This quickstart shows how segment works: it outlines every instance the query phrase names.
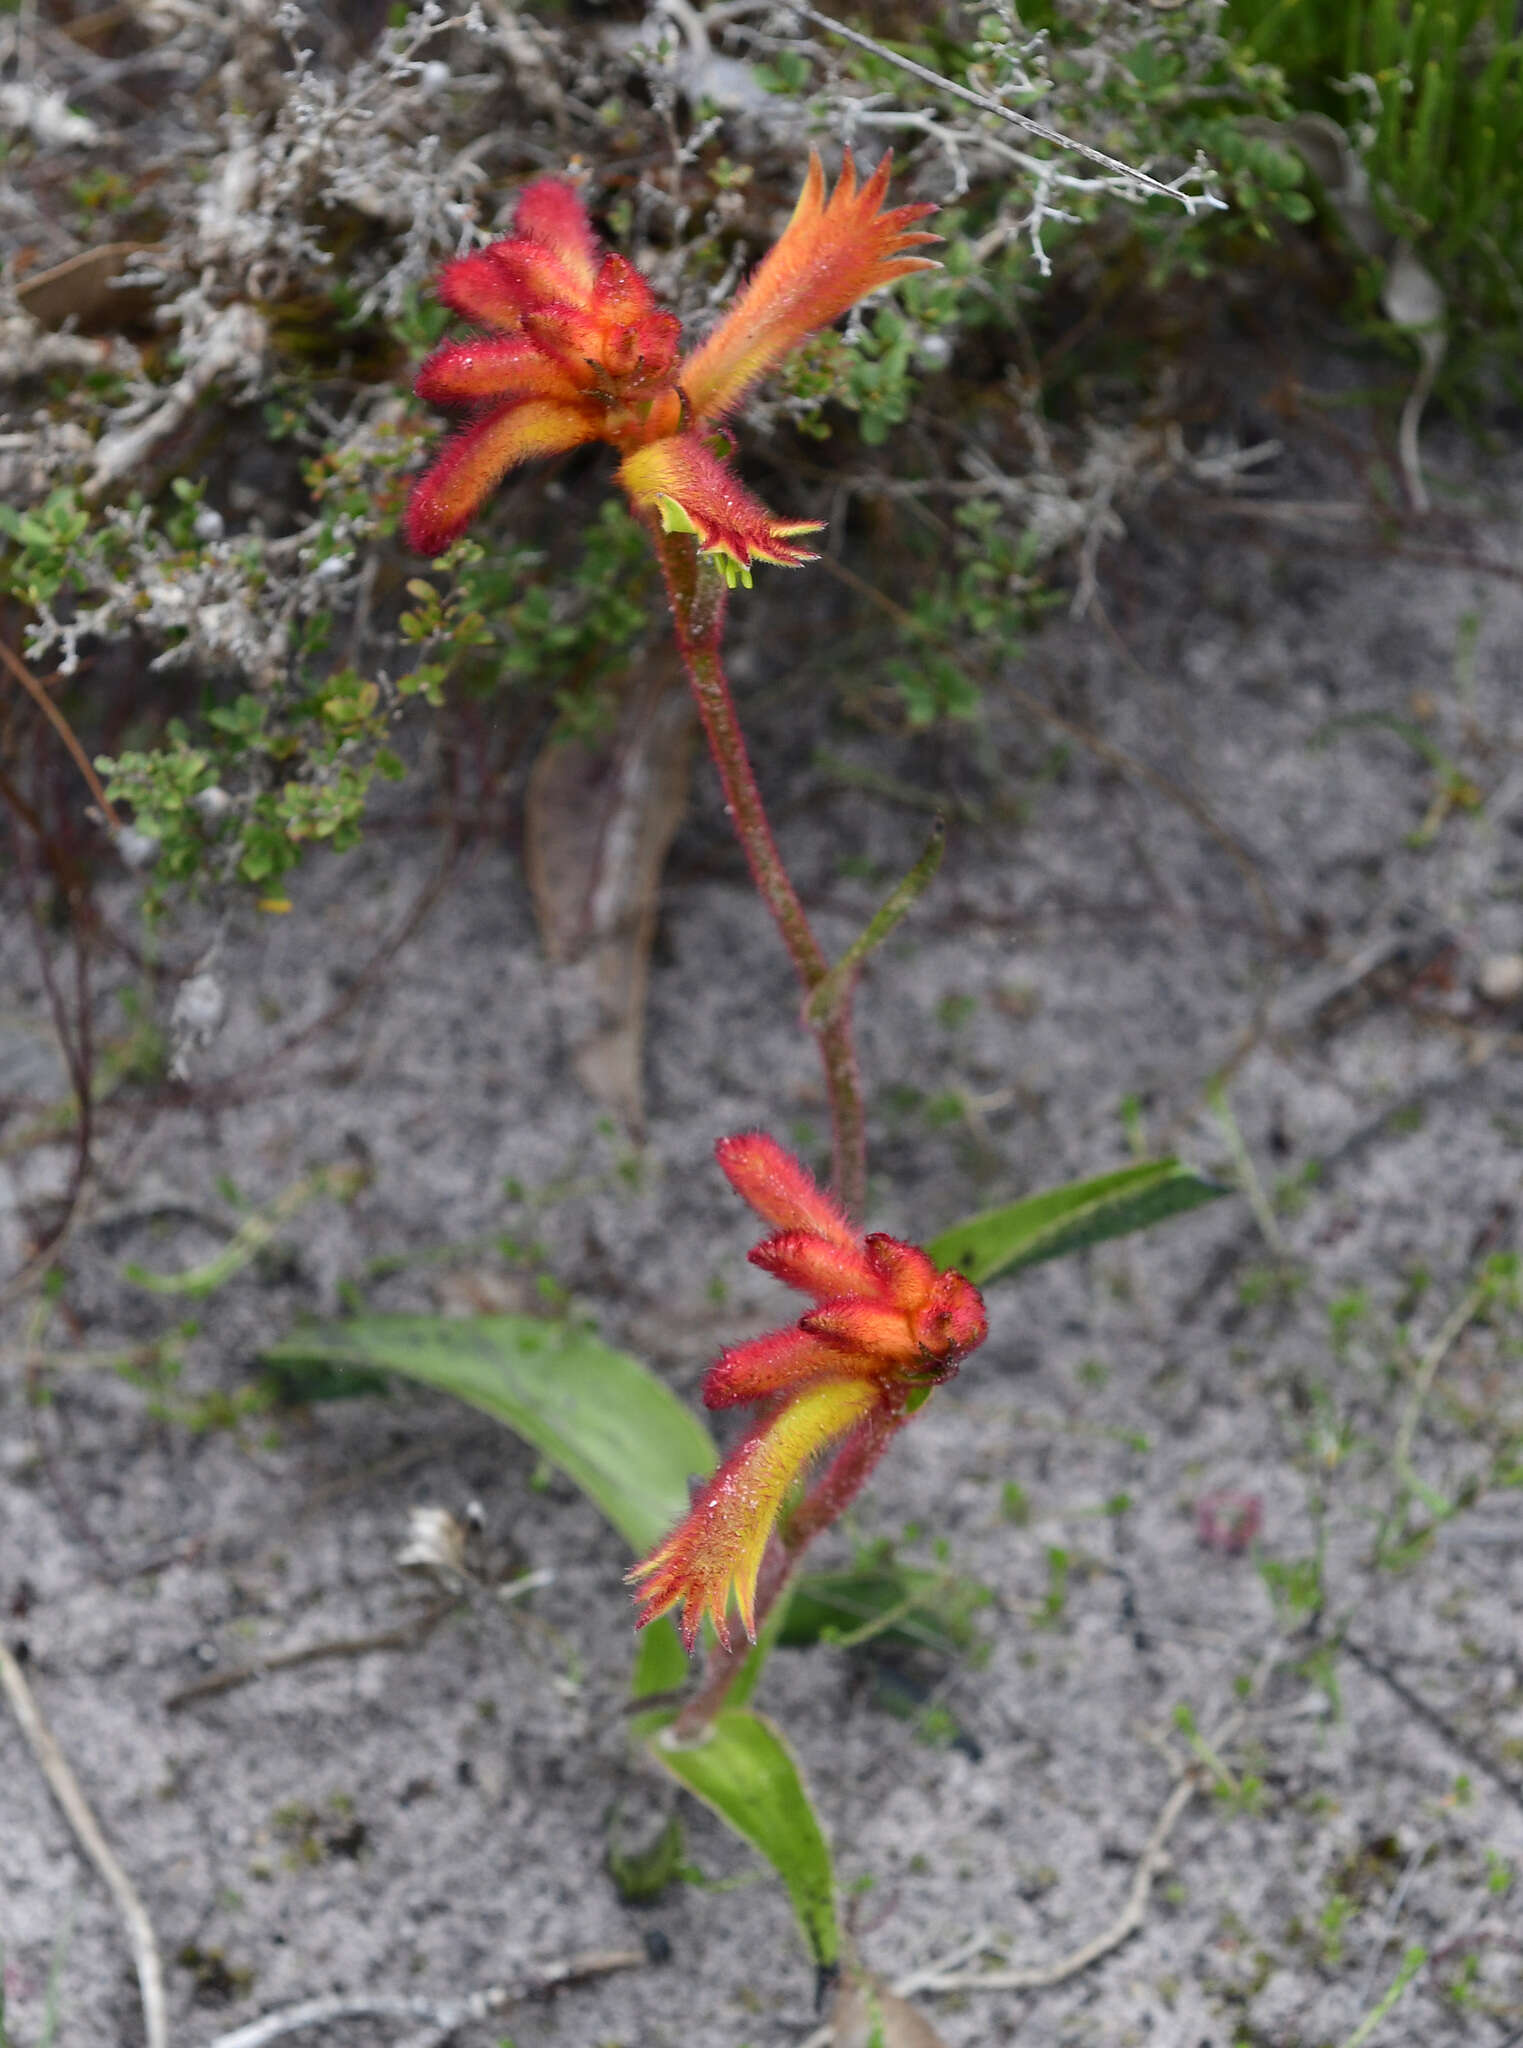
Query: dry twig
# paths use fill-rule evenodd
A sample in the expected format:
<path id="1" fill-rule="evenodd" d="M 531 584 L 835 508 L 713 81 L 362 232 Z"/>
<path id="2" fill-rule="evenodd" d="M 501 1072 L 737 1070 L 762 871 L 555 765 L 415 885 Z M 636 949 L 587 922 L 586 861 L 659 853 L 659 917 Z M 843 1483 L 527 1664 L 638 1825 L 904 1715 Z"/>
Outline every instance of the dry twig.
<path id="1" fill-rule="evenodd" d="M 175 1711 L 192 1703 L 230 1691 L 273 1672 L 332 1658 L 354 1658 L 383 1651 L 419 1648 L 442 1619 L 458 1604 L 453 1595 L 434 1603 L 417 1616 L 393 1628 L 361 1636 L 334 1639 L 270 1654 L 254 1663 L 209 1675 L 165 1697 L 166 1710 Z"/>
<path id="2" fill-rule="evenodd" d="M 1189 1804 L 1202 1787 L 1202 1775 L 1192 1768 L 1178 1781 L 1164 1805 L 1140 1855 L 1123 1906 L 1110 1925 L 1078 1948 L 1048 1963 L 987 1972 L 950 1969 L 936 1964 L 906 1976 L 894 1988 L 899 1995 L 908 1996 L 916 1992 L 993 1991 L 1025 1991 L 1049 1988 L 1078 1975 L 1128 1941 L 1144 1922 L 1153 1884 L 1168 1863 L 1167 1842 Z"/>
<path id="3" fill-rule="evenodd" d="M 1475 1769 L 1487 1777 L 1519 1810 L 1523 1812 L 1523 1784 L 1508 1775 L 1496 1761 L 1477 1745 L 1440 1710 L 1432 1705 L 1387 1664 L 1357 1640 L 1345 1634 L 1341 1645 L 1367 1673 L 1381 1681 L 1398 1700 L 1442 1738 Z"/>
<path id="4" fill-rule="evenodd" d="M 0 659 L 42 712 L 57 733 L 81 774 L 95 803 L 113 832 L 121 831 L 121 820 L 108 800 L 98 776 L 72 727 L 42 685 L 13 651 L 0 639 Z"/>
<path id="5" fill-rule="evenodd" d="M 125 1924 L 139 1980 L 147 2048 L 167 2048 L 168 2036 L 162 1963 L 151 1922 L 135 1888 L 105 1838 L 64 1755 L 44 1720 L 19 1664 L 7 1645 L 0 1639 L 0 1683 L 33 1756 L 83 1850 L 108 1887 Z"/>
<path id="6" fill-rule="evenodd" d="M 1186 1767 L 1165 1803 L 1139 1857 L 1123 1905 L 1110 1925 L 1084 1944 L 1049 1963 L 984 1972 L 961 1967 L 989 1946 L 990 1936 L 985 1930 L 959 1944 L 950 1954 L 898 1980 L 892 1987 L 896 1997 L 908 1999 L 916 1994 L 979 1991 L 1034 1991 L 1053 1987 L 1079 1974 L 1126 1943 L 1142 1927 L 1154 1882 L 1168 1864 L 1167 1843 L 1180 1818 L 1205 1781 L 1203 1772 L 1194 1767 Z M 828 2023 L 809 2036 L 802 2048 L 832 2048 L 836 2028 Z"/>
<path id="7" fill-rule="evenodd" d="M 821 12 L 801 0 L 788 0 L 794 12 L 827 33 L 850 42 L 922 82 L 1065 151 L 1075 153 L 1138 188 L 1179 202 L 1191 216 L 1199 209 L 1225 210 L 1225 202 L 1209 191 L 1186 193 L 1177 182 L 1168 184 L 1109 155 L 1090 144 L 1060 132 L 1022 112 L 915 62 L 900 52 Z M 1185 174 L 1185 178 L 1200 175 L 1197 169 Z"/>
<path id="8" fill-rule="evenodd" d="M 1417 1428 L 1438 1373 L 1450 1351 L 1484 1307 L 1492 1288 L 1485 1275 L 1474 1283 L 1451 1312 L 1420 1361 L 1407 1405 L 1400 1419 L 1392 1462 L 1402 1484 L 1421 1495 L 1424 1489 L 1411 1461 Z"/>
<path id="9" fill-rule="evenodd" d="M 539 1997 L 567 1985 L 619 1971 L 646 1966 L 649 1959 L 645 1949 L 597 1951 L 526 1969 L 515 1984 L 493 1986 L 457 1999 L 393 1996 L 350 1997 L 338 1996 L 310 2000 L 273 2013 L 216 2038 L 207 2048 L 266 2048 L 290 2034 L 348 2019 L 404 2019 L 423 2022 L 424 2031 L 410 2041 L 407 2048 L 438 2048 L 468 2023 L 482 2021 L 529 1997 Z"/>

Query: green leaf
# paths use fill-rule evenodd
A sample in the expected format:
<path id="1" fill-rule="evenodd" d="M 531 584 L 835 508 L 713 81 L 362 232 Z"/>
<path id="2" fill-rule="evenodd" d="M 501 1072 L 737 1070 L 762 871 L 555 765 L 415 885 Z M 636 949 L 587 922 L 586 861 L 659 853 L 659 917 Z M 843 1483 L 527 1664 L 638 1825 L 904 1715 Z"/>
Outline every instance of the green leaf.
<path id="1" fill-rule="evenodd" d="M 574 1481 L 640 1554 L 651 1548 L 688 1510 L 688 1477 L 712 1471 L 717 1453 L 706 1429 L 640 1360 L 611 1348 L 585 1329 L 522 1314 L 459 1319 L 422 1316 L 368 1316 L 298 1332 L 264 1354 L 272 1362 L 313 1360 L 383 1370 L 446 1391 L 504 1422 Z"/>
<path id="2" fill-rule="evenodd" d="M 780 1642 L 788 1648 L 808 1648 L 824 1640 L 853 1645 L 874 1641 L 889 1649 L 930 1651 L 949 1658 L 972 1649 L 977 1641 L 971 1613 L 992 1598 L 987 1588 L 948 1572 L 931 1571 L 892 1561 L 833 1572 L 804 1573 L 793 1583 L 791 1603 L 780 1633 Z"/>
<path id="3" fill-rule="evenodd" d="M 748 1709 L 722 1711 L 704 1740 L 692 1747 L 677 1747 L 661 1734 L 649 1743 L 650 1753 L 767 1860 L 783 1881 L 816 1965 L 823 1969 L 837 1962 L 840 1947 L 830 1852 L 792 1754 L 774 1724 Z"/>
<path id="4" fill-rule="evenodd" d="M 1233 1192 L 1227 1187 L 1208 1180 L 1170 1157 L 1048 1190 L 1004 1207 L 971 1217 L 935 1237 L 926 1248 L 939 1265 L 955 1268 L 977 1285 L 999 1275 L 1142 1229 Z"/>
<path id="5" fill-rule="evenodd" d="M 782 1639 L 793 1597 L 794 1587 L 787 1586 L 774 1602 L 762 1625 L 743 1665 L 727 1696 L 729 1705 L 737 1709 L 748 1705 L 755 1692 L 766 1663 L 773 1649 Z"/>
<path id="6" fill-rule="evenodd" d="M 364 1177 L 358 1169 L 339 1166 L 313 1169 L 240 1225 L 222 1252 L 201 1266 L 179 1274 L 158 1274 L 131 1262 L 123 1267 L 123 1277 L 131 1284 L 158 1296 L 208 1297 L 248 1265 L 278 1234 L 281 1228 L 312 1200 L 329 1196 L 349 1200 L 360 1190 Z"/>
<path id="7" fill-rule="evenodd" d="M 635 1667 L 631 1679 L 631 1696 L 636 1700 L 675 1691 L 686 1683 L 690 1669 L 690 1661 L 671 1614 L 667 1614 L 640 1631 Z M 670 1719 L 670 1712 L 662 1709 L 658 1718 Z M 657 1719 L 651 1719 L 650 1728 L 657 1726 Z M 637 1732 L 648 1732 L 637 1725 Z"/>

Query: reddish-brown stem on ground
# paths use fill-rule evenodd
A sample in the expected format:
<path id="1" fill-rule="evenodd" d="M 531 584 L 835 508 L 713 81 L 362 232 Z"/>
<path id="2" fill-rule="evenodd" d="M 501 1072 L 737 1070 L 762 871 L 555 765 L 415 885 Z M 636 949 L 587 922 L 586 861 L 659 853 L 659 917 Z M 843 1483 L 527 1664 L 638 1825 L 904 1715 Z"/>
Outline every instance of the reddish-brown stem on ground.
<path id="1" fill-rule="evenodd" d="M 713 563 L 700 555 L 691 536 L 651 528 L 665 578 L 680 650 L 732 821 L 758 890 L 778 928 L 807 995 L 826 978 L 830 967 L 780 856 L 768 822 L 722 662 L 720 648 L 726 597 L 724 578 Z M 834 1188 L 849 1216 L 860 1217 L 866 1200 L 865 1120 L 850 1020 L 850 990 L 846 988 L 829 1014 L 809 1026 L 820 1049 L 832 1119 Z"/>
<path id="2" fill-rule="evenodd" d="M 120 820 L 108 800 L 98 777 L 72 728 L 44 687 L 6 644 L 0 639 L 0 658 L 52 725 L 74 761 L 104 819 L 113 831 L 120 830 Z"/>

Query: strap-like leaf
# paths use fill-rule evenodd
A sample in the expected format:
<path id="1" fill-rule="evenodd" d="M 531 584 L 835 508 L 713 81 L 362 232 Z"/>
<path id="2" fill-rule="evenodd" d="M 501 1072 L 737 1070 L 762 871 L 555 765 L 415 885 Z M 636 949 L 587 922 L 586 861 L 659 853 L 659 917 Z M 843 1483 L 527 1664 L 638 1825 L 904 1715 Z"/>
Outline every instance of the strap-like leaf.
<path id="1" fill-rule="evenodd" d="M 704 1740 L 692 1747 L 673 1747 L 659 1734 L 649 1744 L 651 1754 L 765 1858 L 782 1879 L 817 1967 L 828 1970 L 838 1960 L 840 1945 L 830 1852 L 792 1754 L 774 1724 L 752 1711 L 728 1709 L 718 1716 Z"/>
<path id="2" fill-rule="evenodd" d="M 953 1268 L 980 1286 L 996 1276 L 1138 1230 L 1228 1194 L 1230 1190 L 1170 1158 L 1121 1169 L 1113 1173 L 1047 1190 L 1001 1208 L 975 1215 L 939 1234 L 926 1248 L 939 1265 Z"/>
<path id="3" fill-rule="evenodd" d="M 639 1359 L 607 1346 L 585 1328 L 518 1315 L 454 1319 L 420 1316 L 368 1316 L 300 1331 L 265 1354 L 273 1361 L 311 1361 L 383 1370 L 453 1394 L 505 1423 L 571 1478 L 640 1554 L 652 1547 L 687 1511 L 689 1476 L 709 1474 L 716 1462 L 715 1447 L 705 1427 Z"/>

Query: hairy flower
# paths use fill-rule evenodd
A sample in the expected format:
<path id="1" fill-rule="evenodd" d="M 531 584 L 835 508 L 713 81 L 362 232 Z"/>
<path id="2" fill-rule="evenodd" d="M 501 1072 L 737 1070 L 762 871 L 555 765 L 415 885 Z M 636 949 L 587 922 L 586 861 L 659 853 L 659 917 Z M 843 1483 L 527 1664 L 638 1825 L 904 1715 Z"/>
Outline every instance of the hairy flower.
<path id="1" fill-rule="evenodd" d="M 775 1527 L 795 1552 L 848 1505 L 895 1432 L 987 1334 L 981 1295 L 961 1274 L 939 1271 L 923 1250 L 879 1233 L 860 1236 L 802 1166 L 764 1133 L 720 1140 L 716 1157 L 733 1187 L 775 1230 L 749 1254 L 753 1263 L 815 1299 L 816 1306 L 794 1325 L 731 1348 L 709 1369 L 702 1395 L 711 1409 L 759 1402 L 757 1420 L 712 1478 L 696 1489 L 687 1518 L 629 1575 L 639 1588 L 641 1627 L 681 1603 L 680 1631 L 690 1650 L 706 1613 L 726 1648 L 731 1592 L 747 1634 L 755 1638 L 757 1577 Z M 791 1508 L 797 1486 L 816 1458 L 830 1449 L 835 1455 L 809 1492 Z"/>
<path id="2" fill-rule="evenodd" d="M 791 221 L 717 328 L 691 356 L 679 362 L 680 322 L 658 306 L 647 282 L 623 257 L 601 252 L 577 190 L 561 179 L 538 179 L 520 194 L 512 236 L 446 265 L 436 287 L 446 306 L 487 332 L 443 345 L 425 362 L 414 388 L 429 403 L 469 410 L 469 418 L 413 490 L 405 524 L 409 543 L 422 554 L 437 554 L 457 539 L 491 490 L 517 464 L 599 440 L 621 452 L 620 479 L 639 513 L 692 535 L 734 581 L 758 558 L 792 567 L 811 558 L 797 542 L 820 522 L 780 520 L 745 489 L 728 465 L 728 438 L 714 426 L 748 388 L 809 335 L 876 288 L 932 263 L 905 251 L 937 238 L 911 227 L 934 208 L 920 203 L 883 211 L 890 157 L 860 187 L 849 149 L 835 191 L 826 200 L 823 170 L 815 154 Z"/>

